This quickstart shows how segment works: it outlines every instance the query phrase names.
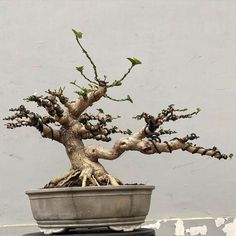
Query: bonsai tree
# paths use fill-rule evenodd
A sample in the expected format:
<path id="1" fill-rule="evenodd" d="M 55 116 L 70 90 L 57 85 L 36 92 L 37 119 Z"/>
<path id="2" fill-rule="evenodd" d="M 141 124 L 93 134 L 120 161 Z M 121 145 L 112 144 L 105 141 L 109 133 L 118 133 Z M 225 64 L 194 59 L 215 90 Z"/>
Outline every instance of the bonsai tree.
<path id="1" fill-rule="evenodd" d="M 176 150 L 186 151 L 192 154 L 196 153 L 213 157 L 219 159 L 224 159 L 231 158 L 232 154 L 228 155 L 222 154 L 216 147 L 208 148 L 197 146 L 191 142 L 199 137 L 193 133 L 184 137 L 175 137 L 166 142 L 161 140 L 162 135 L 172 135 L 177 132 L 170 130 L 165 130 L 163 127 L 166 122 L 175 121 L 182 119 L 188 119 L 199 113 L 200 109 L 188 114 L 187 109 L 177 109 L 173 104 L 164 109 L 158 115 L 151 115 L 144 112 L 133 119 L 144 120 L 144 124 L 143 128 L 133 133 L 128 129 L 124 131 L 115 126 L 110 125 L 113 120 L 119 118 L 106 113 L 101 109 L 97 109 L 97 114 L 91 114 L 87 112 L 88 108 L 98 102 L 102 98 L 106 98 L 115 102 L 128 101 L 132 103 L 132 100 L 129 95 L 123 99 L 115 99 L 109 96 L 108 92 L 110 88 L 121 86 L 123 82 L 131 71 L 136 66 L 142 62 L 135 58 L 127 58 L 131 64 L 126 73 L 119 79 L 109 83 L 106 79 L 98 76 L 96 65 L 81 43 L 82 33 L 75 30 L 73 30 L 77 42 L 80 48 L 92 66 L 94 74 L 94 78 L 89 78 L 84 72 L 83 65 L 75 68 L 88 83 L 88 88 L 81 87 L 76 81 L 72 82 L 76 89 L 77 98 L 74 102 L 64 95 L 64 88 L 46 91 L 47 95 L 33 95 L 26 98 L 26 102 L 36 102 L 38 106 L 43 107 L 47 112 L 48 116 L 42 116 L 29 110 L 23 105 L 17 108 L 10 109 L 14 114 L 5 118 L 9 123 L 6 124 L 7 128 L 12 129 L 25 126 L 35 128 L 41 133 L 42 137 L 56 141 L 64 145 L 68 157 L 71 164 L 71 168 L 64 176 L 55 178 L 48 183 L 45 188 L 73 186 L 84 186 L 122 185 L 122 181 L 108 173 L 99 161 L 100 159 L 113 160 L 118 159 L 125 151 L 137 151 L 147 155 L 156 154 L 160 154 L 164 152 L 171 153 Z M 112 135 L 118 133 L 124 134 L 124 137 L 118 139 L 109 150 L 99 145 L 85 145 L 84 140 L 93 139 L 104 142 L 110 142 Z"/>

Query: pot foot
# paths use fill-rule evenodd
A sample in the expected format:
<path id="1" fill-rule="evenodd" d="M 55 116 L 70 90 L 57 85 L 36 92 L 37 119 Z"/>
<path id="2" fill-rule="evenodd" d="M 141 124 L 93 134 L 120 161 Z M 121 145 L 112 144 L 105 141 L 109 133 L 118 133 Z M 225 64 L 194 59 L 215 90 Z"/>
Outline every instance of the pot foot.
<path id="1" fill-rule="evenodd" d="M 141 224 L 136 224 L 132 225 L 128 225 L 114 226 L 109 226 L 109 230 L 110 229 L 114 231 L 117 231 L 130 232 L 140 228 L 141 226 Z"/>
<path id="2" fill-rule="evenodd" d="M 45 235 L 50 235 L 54 234 L 63 233 L 67 231 L 67 229 L 65 228 L 41 228 L 39 227 L 40 232 L 41 232 Z"/>

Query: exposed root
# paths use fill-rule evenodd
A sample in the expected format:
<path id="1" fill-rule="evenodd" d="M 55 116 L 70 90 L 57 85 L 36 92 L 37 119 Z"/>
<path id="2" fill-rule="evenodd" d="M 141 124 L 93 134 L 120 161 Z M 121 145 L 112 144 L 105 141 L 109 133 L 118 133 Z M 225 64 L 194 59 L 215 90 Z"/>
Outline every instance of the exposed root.
<path id="1" fill-rule="evenodd" d="M 72 170 L 68 172 L 68 173 L 61 177 L 58 177 L 52 180 L 47 184 L 43 187 L 46 188 L 50 188 L 71 187 L 77 187 L 96 186 L 108 186 L 106 185 L 116 186 L 123 185 L 123 183 L 117 178 L 111 175 L 104 172 L 104 173 L 97 176 L 94 174 L 92 168 L 86 168 L 81 171 L 79 170 Z"/>
<path id="2" fill-rule="evenodd" d="M 86 168 L 82 170 L 80 175 L 79 177 L 82 181 L 82 187 L 85 187 L 87 185 L 87 181 L 91 180 L 92 184 L 94 182 L 92 176 L 91 178 L 93 170 L 93 169 L 88 167 L 89 168 Z"/>
<path id="3" fill-rule="evenodd" d="M 109 181 L 111 185 L 115 186 L 119 186 L 121 184 L 119 184 L 117 179 L 114 177 L 108 174 L 107 176 L 108 176 Z M 119 182 L 120 182 L 120 181 L 119 180 Z"/>

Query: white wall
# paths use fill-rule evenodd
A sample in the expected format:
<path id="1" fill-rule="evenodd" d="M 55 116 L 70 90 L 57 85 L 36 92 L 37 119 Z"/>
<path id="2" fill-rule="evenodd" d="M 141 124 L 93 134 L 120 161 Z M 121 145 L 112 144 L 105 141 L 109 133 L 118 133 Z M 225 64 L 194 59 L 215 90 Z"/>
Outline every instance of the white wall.
<path id="1" fill-rule="evenodd" d="M 143 62 L 142 66 L 137 66 L 127 80 L 124 87 L 112 90 L 112 96 L 121 97 L 130 94 L 134 101 L 133 105 L 127 103 L 115 104 L 104 99 L 99 106 L 110 113 L 124 115 L 120 127 L 136 130 L 144 124 L 130 118 L 144 111 L 156 114 L 168 105 L 174 103 L 179 107 L 202 108 L 202 112 L 192 120 L 181 121 L 172 126 L 182 135 L 193 132 L 201 136 L 197 144 L 209 147 L 216 145 L 225 153 L 235 152 L 236 128 L 235 118 L 236 112 L 235 100 L 236 96 L 236 1 L 216 1 L 184 0 L 180 1 L 128 0 L 77 0 L 44 0 L 0 0 L 0 90 L 1 102 L 0 111 L 1 117 L 8 115 L 8 108 L 22 104 L 22 98 L 37 92 L 39 94 L 50 88 L 56 88 L 64 85 L 68 88 L 67 93 L 73 96 L 69 82 L 75 79 L 82 80 L 73 67 L 80 65 L 86 65 L 86 71 L 90 74 L 91 68 L 77 46 L 70 28 L 74 28 L 84 32 L 83 42 L 96 63 L 101 75 L 107 75 L 110 80 L 118 79 L 127 70 L 129 63 L 125 58 L 129 56 L 137 57 Z M 136 153 L 127 153 L 121 158 L 113 162 L 104 161 L 105 166 L 115 175 L 127 182 L 139 182 L 156 185 L 149 218 L 235 216 L 236 212 L 236 186 L 235 182 L 236 172 L 236 160 L 220 161 L 198 155 L 193 155 L 179 151 L 172 154 L 146 156 Z M 50 180 L 53 176 L 63 174 L 69 166 L 63 147 L 58 144 L 41 138 L 36 130 L 24 128 L 12 131 L 2 126 L 4 122 L 0 121 L 1 134 L 0 139 L 0 224 L 27 223 L 33 222 L 30 212 L 28 200 L 24 193 L 27 189 L 41 187 Z"/>

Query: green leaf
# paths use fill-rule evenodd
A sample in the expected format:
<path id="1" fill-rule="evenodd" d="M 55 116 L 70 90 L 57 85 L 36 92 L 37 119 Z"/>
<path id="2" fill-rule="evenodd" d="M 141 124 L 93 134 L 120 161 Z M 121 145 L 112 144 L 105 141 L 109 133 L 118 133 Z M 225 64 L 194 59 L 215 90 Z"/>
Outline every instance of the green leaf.
<path id="1" fill-rule="evenodd" d="M 80 95 L 85 96 L 89 93 L 93 91 L 92 89 L 88 89 L 83 87 L 76 86 L 80 88 L 80 91 L 75 91 L 76 94 Z"/>
<path id="2" fill-rule="evenodd" d="M 137 64 L 142 64 L 142 62 L 136 58 L 132 57 L 134 58 L 129 58 L 131 57 L 127 58 L 132 64 L 132 66 L 139 65 Z"/>
<path id="3" fill-rule="evenodd" d="M 77 38 L 81 39 L 83 34 L 82 32 L 77 31 L 73 29 L 72 30 L 76 37 Z"/>
<path id="4" fill-rule="evenodd" d="M 100 108 L 96 110 L 100 112 L 98 113 L 104 113 L 103 109 Z"/>
<path id="5" fill-rule="evenodd" d="M 81 73 L 83 73 L 83 71 L 84 67 L 82 66 L 78 67 L 75 67 L 77 68 L 75 69 Z"/>
<path id="6" fill-rule="evenodd" d="M 122 84 L 120 80 L 115 80 L 114 82 L 113 80 L 112 86 L 121 86 Z"/>
<path id="7" fill-rule="evenodd" d="M 86 94 L 87 94 L 93 91 L 92 89 L 82 88 L 81 87 L 82 92 Z"/>
<path id="8" fill-rule="evenodd" d="M 132 103 L 133 103 L 133 101 L 129 95 L 128 94 L 126 100 Z"/>

